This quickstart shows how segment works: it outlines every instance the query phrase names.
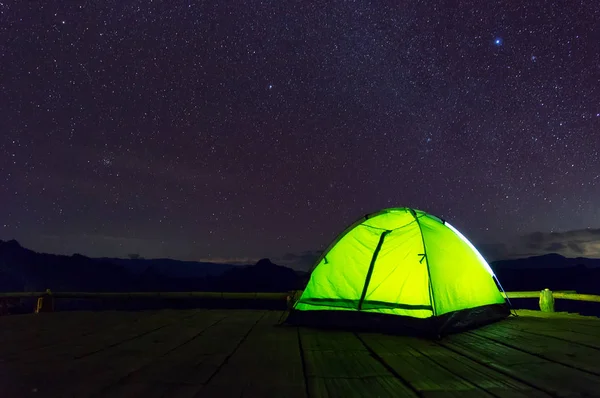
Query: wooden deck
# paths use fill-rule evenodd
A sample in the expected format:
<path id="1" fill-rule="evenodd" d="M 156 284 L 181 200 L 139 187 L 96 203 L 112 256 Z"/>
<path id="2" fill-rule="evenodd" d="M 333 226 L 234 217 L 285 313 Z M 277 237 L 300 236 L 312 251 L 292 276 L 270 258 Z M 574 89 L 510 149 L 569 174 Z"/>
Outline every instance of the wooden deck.
<path id="1" fill-rule="evenodd" d="M 327 331 L 276 325 L 282 312 L 250 310 L 164 310 L 141 312 L 62 312 L 0 317 L 0 397 L 287 397 L 462 397 L 589 397 L 600 396 L 600 319 L 575 315 L 519 311 L 519 316 L 473 331 L 451 336 L 437 342 L 408 337 L 338 331 Z"/>

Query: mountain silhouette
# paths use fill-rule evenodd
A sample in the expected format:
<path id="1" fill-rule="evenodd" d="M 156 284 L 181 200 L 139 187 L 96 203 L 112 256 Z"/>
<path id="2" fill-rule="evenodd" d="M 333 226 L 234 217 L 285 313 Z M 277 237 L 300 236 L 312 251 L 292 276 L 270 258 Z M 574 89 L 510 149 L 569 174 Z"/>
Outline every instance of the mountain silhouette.
<path id="1" fill-rule="evenodd" d="M 298 287 L 298 276 L 293 269 L 273 264 L 269 259 L 263 259 L 254 265 L 242 266 L 215 263 L 184 261 L 168 259 L 147 259 L 135 258 L 125 259 L 103 258 L 90 258 L 77 253 L 71 256 L 40 253 L 22 247 L 16 240 L 0 241 L 0 291 L 43 291 L 48 288 L 55 291 L 115 291 L 231 291 L 250 292 L 261 291 L 268 292 L 289 290 Z"/>
<path id="2" fill-rule="evenodd" d="M 130 258 L 126 259 L 102 258 L 90 258 L 80 254 L 70 256 L 39 253 L 23 247 L 16 240 L 0 241 L 0 291 L 42 291 L 48 288 L 55 291 L 199 291 L 282 292 L 302 288 L 309 278 L 308 274 L 275 264 L 269 258 L 263 258 L 253 265 L 239 266 L 239 265 L 157 259 Z M 600 259 L 576 258 L 566 258 L 556 253 L 528 258 L 497 261 L 490 264 L 506 290 L 534 290 L 548 288 L 555 290 L 577 290 L 583 293 L 600 293 L 600 288 L 595 281 L 600 280 Z"/>
<path id="3" fill-rule="evenodd" d="M 277 292 L 293 290 L 300 288 L 299 283 L 299 275 L 292 269 L 274 264 L 268 259 L 261 259 L 255 265 L 235 268 L 226 271 L 221 277 L 218 282 L 221 291 L 254 292 Z"/>
<path id="4" fill-rule="evenodd" d="M 87 257 L 77 254 L 72 256 L 56 255 L 44 253 L 38 253 L 23 247 L 16 240 L 0 241 L 0 273 L 6 277 L 2 287 L 3 291 L 40 291 L 50 288 L 57 290 L 76 290 L 95 291 L 102 290 L 104 286 L 110 286 L 115 291 L 121 291 L 127 288 L 133 281 L 130 274 L 122 267 L 111 263 L 99 263 Z"/>

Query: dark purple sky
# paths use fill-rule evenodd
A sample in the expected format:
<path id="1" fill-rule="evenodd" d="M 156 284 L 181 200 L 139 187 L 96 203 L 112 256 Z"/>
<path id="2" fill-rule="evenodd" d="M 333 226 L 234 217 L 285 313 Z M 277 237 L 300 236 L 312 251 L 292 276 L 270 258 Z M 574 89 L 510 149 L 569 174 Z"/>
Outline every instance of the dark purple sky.
<path id="1" fill-rule="evenodd" d="M 364 214 L 384 207 L 411 206 L 444 217 L 475 242 L 506 242 L 524 234 L 600 227 L 600 2 L 506 1 L 483 2 L 251 1 L 4 1 L 0 5 L 0 239 L 16 238 L 24 245 L 42 251 L 113 256 L 136 252 L 146 257 L 167 256 L 180 259 L 217 259 L 270 257 L 322 248 L 349 223 Z"/>

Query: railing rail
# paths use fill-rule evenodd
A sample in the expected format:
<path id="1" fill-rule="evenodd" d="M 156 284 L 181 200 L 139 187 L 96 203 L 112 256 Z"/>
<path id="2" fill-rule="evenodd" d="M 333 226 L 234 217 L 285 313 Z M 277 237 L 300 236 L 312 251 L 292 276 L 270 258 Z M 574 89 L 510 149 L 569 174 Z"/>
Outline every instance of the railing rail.
<path id="1" fill-rule="evenodd" d="M 0 299 L 5 298 L 35 298 L 49 296 L 59 299 L 60 298 L 84 299 L 101 298 L 127 299 L 128 298 L 209 298 L 232 299 L 250 299 L 273 300 L 284 300 L 292 292 L 207 292 L 201 291 L 179 292 L 60 292 L 47 291 L 43 292 L 0 292 Z"/>
<path id="2" fill-rule="evenodd" d="M 55 304 L 56 299 L 92 299 L 99 300 L 114 299 L 121 300 L 144 299 L 166 299 L 170 300 L 177 299 L 231 300 L 256 301 L 286 301 L 290 302 L 286 297 L 293 297 L 293 292 L 209 292 L 201 291 L 179 292 L 54 292 L 48 289 L 44 292 L 0 292 L 0 313 L 2 313 L 3 302 L 17 299 L 30 298 L 37 298 L 34 313 L 45 312 L 54 312 Z"/>
<path id="3" fill-rule="evenodd" d="M 37 298 L 36 312 L 54 310 L 54 299 L 152 299 L 188 299 L 192 298 L 203 299 L 246 300 L 269 300 L 294 302 L 303 292 L 299 290 L 284 292 L 210 292 L 200 291 L 178 292 L 55 292 L 48 290 L 42 292 L 0 292 L 0 305 L 4 299 Z M 565 291 L 552 291 L 548 289 L 538 291 L 515 291 L 503 293 L 504 297 L 511 299 L 530 299 L 538 298 L 541 311 L 554 312 L 554 299 L 592 302 L 600 302 L 600 295 L 580 294 L 573 290 Z"/>
<path id="4" fill-rule="evenodd" d="M 576 291 L 551 291 L 552 295 L 554 299 L 560 299 L 581 301 L 594 302 L 600 302 L 600 295 L 584 294 L 577 293 Z M 528 298 L 539 298 L 543 291 L 518 291 L 516 292 L 507 292 L 503 295 L 509 299 Z"/>

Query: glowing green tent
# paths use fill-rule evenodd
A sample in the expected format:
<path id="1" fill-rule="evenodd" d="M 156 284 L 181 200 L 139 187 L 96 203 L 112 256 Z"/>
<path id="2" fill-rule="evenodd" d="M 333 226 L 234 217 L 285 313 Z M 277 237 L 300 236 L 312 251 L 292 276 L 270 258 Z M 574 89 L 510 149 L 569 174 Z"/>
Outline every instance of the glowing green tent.
<path id="1" fill-rule="evenodd" d="M 504 318 L 510 314 L 509 306 L 499 289 L 499 285 L 489 265 L 470 242 L 447 222 L 425 212 L 408 208 L 391 208 L 367 215 L 353 224 L 338 236 L 317 262 L 311 273 L 307 286 L 291 311 L 287 323 L 337 326 L 391 326 L 394 330 L 407 329 L 418 330 L 436 336 Z"/>

